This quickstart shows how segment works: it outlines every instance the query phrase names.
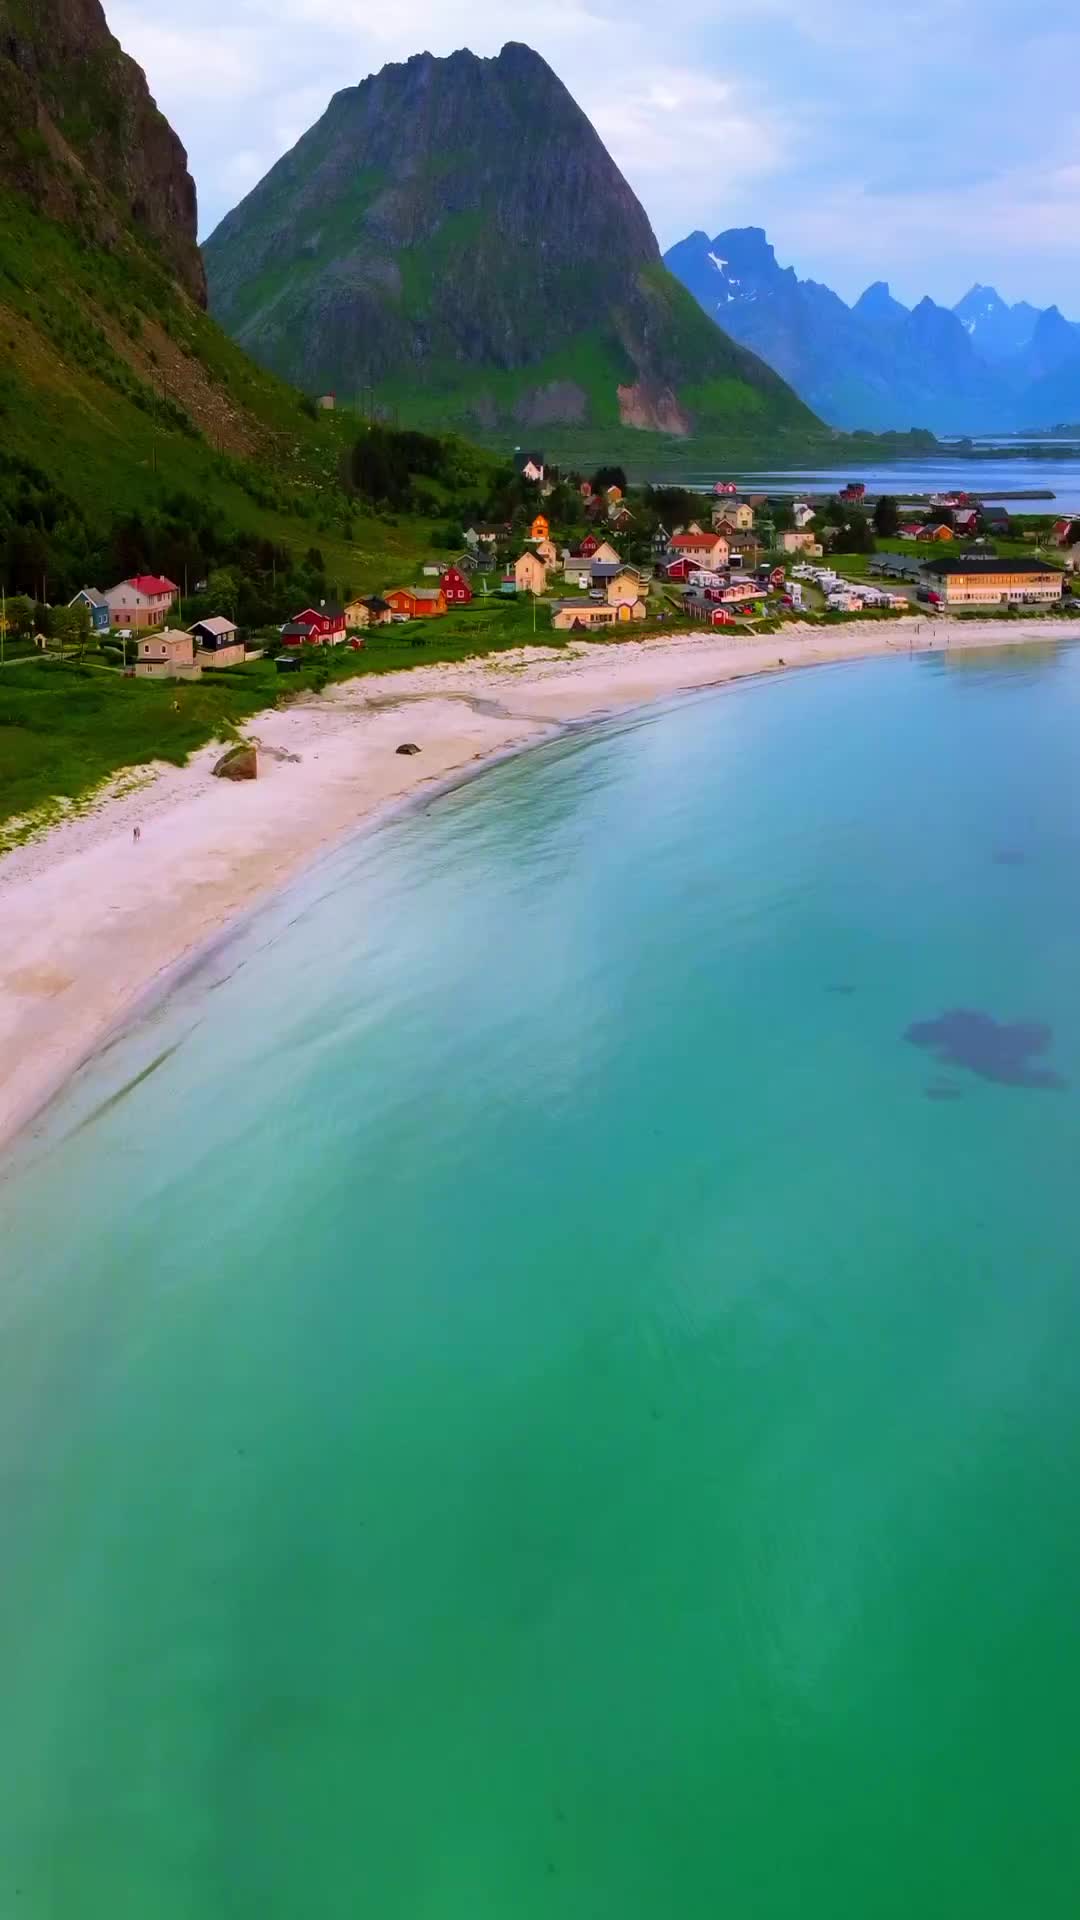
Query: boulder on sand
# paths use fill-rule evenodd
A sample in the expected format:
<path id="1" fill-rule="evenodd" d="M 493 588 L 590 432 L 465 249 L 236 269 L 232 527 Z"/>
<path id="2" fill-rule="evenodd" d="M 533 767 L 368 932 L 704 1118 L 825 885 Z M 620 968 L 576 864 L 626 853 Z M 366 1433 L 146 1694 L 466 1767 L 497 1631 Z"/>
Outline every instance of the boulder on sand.
<path id="1" fill-rule="evenodd" d="M 242 741 L 230 748 L 213 767 L 213 774 L 217 777 L 237 781 L 257 779 L 258 772 L 256 747 Z"/>
<path id="2" fill-rule="evenodd" d="M 409 742 L 399 745 L 395 752 L 400 755 L 415 755 L 421 751 L 420 747 L 414 743 Z"/>

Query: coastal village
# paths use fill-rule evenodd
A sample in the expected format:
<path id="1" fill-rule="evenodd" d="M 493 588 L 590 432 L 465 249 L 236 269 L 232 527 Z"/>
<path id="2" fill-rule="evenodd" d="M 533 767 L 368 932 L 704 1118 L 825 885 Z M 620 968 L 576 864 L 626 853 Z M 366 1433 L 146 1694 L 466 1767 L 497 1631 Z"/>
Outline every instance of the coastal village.
<path id="1" fill-rule="evenodd" d="M 272 658 L 280 674 L 298 673 L 314 648 L 364 649 L 373 629 L 407 627 L 410 647 L 424 647 L 432 622 L 514 604 L 529 611 L 516 634 L 608 639 L 705 628 L 771 631 L 783 621 L 900 615 L 1024 611 L 1071 606 L 1080 562 L 1080 519 L 1025 522 L 960 490 L 935 494 L 916 506 L 886 498 L 871 503 L 865 482 L 852 481 L 827 498 L 778 498 L 720 479 L 706 492 L 631 487 L 601 470 L 594 480 L 550 470 L 540 453 L 527 453 L 516 462 L 524 509 L 500 521 L 473 520 L 461 530 L 460 551 L 423 564 L 419 580 L 386 582 L 377 591 L 296 607 L 278 627 L 246 635 L 227 613 L 214 611 L 184 624 L 180 586 L 164 574 L 137 574 L 103 589 L 84 585 L 65 609 L 34 608 L 33 644 L 44 651 L 64 640 L 94 642 L 135 679 L 191 680 Z M 697 514 L 665 523 L 656 507 L 670 498 L 697 506 Z"/>

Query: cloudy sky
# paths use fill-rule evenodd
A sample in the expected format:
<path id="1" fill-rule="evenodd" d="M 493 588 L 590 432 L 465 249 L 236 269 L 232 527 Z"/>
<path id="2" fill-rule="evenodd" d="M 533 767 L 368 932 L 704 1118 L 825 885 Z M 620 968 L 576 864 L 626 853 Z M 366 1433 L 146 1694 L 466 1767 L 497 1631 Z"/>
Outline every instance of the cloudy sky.
<path id="1" fill-rule="evenodd" d="M 908 303 L 926 293 L 951 305 L 976 279 L 1080 318 L 1080 24 L 1068 0 L 1044 0 L 1030 11 L 1013 0 L 749 0 L 686 0 L 669 15 L 649 0 L 554 0 L 512 19 L 496 0 L 188 0 L 104 0 L 113 30 L 146 69 L 153 92 L 188 147 L 206 234 L 319 115 L 334 91 L 416 51 L 495 53 L 508 36 L 528 42 L 544 55 L 591 118 L 645 206 L 664 247 L 693 229 L 764 225 L 781 261 L 853 298 L 873 279 L 885 278 Z"/>

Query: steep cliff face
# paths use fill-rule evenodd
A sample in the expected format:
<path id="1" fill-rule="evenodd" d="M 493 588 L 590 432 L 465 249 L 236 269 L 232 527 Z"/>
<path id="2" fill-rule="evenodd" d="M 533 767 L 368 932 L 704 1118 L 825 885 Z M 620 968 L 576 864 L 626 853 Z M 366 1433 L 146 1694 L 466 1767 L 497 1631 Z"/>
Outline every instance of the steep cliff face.
<path id="1" fill-rule="evenodd" d="M 951 310 L 926 299 L 910 310 L 892 297 L 887 282 L 875 282 L 850 309 L 834 292 L 779 265 L 762 229 L 725 230 L 711 239 L 699 230 L 668 250 L 664 262 L 716 322 L 769 363 L 832 425 L 853 429 L 887 430 L 927 426 L 940 433 L 1028 427 L 1074 418 L 1080 409 L 1080 329 L 1052 308 L 1043 313 L 1024 302 L 1010 308 L 991 287 L 976 286 Z"/>
<path id="2" fill-rule="evenodd" d="M 404 411 L 479 425 L 619 422 L 677 431 L 738 415 L 755 424 L 813 426 L 811 417 L 774 373 L 712 328 L 664 268 L 647 216 L 583 113 L 543 60 L 528 48 L 511 43 L 492 61 L 463 50 L 444 60 L 418 54 L 335 96 L 324 116 L 217 230 L 205 248 L 212 310 L 234 337 L 266 365 L 311 390 L 326 388 L 353 397 L 367 388 Z"/>
<path id="3" fill-rule="evenodd" d="M 123 50 L 109 30 L 100 0 L 0 0 L 0 68 L 4 105 L 0 120 L 0 185 L 15 189 L 45 213 L 70 225 L 102 247 L 115 249 L 127 228 L 150 246 L 195 300 L 205 305 L 205 278 L 197 243 L 196 194 L 183 146 L 152 100 L 143 72 Z"/>
<path id="4" fill-rule="evenodd" d="M 0 549 L 5 544 L 5 509 L 21 511 L 16 464 L 98 516 L 184 492 L 200 501 L 214 500 L 239 524 L 254 513 L 252 490 L 263 492 L 270 453 L 276 482 L 297 482 L 305 495 L 333 480 L 338 452 L 332 421 L 308 419 L 298 395 L 249 362 L 205 312 L 205 278 L 197 245 L 195 192 L 181 143 L 152 101 L 143 74 L 108 31 L 99 0 L 0 0 L 0 434 Z"/>

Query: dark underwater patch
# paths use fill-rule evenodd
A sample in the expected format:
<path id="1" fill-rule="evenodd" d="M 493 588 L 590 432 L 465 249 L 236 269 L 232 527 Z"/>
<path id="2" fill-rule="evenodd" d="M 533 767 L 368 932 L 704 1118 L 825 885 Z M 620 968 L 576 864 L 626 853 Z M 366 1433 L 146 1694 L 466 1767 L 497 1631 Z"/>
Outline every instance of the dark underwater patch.
<path id="1" fill-rule="evenodd" d="M 1027 856 L 1021 849 L 1013 847 L 1004 847 L 993 850 L 993 863 L 1000 866 L 1017 867 L 1026 864 Z"/>
<path id="2" fill-rule="evenodd" d="M 909 1043 L 932 1052 L 941 1065 L 965 1068 L 982 1078 L 1003 1085 L 1045 1090 L 1061 1090 L 1067 1082 L 1052 1068 L 1032 1064 L 1033 1057 L 1047 1053 L 1053 1035 L 1050 1026 L 1039 1022 L 1001 1023 L 985 1012 L 954 1008 L 934 1020 L 915 1022 L 903 1034 Z"/>
<path id="3" fill-rule="evenodd" d="M 946 1102 L 958 1100 L 962 1097 L 961 1090 L 955 1083 L 938 1081 L 929 1083 L 924 1088 L 925 1097 L 934 1102 Z"/>
<path id="4" fill-rule="evenodd" d="M 846 982 L 830 983 L 826 990 L 832 994 L 847 996 L 854 994 L 857 990 L 853 983 Z"/>

